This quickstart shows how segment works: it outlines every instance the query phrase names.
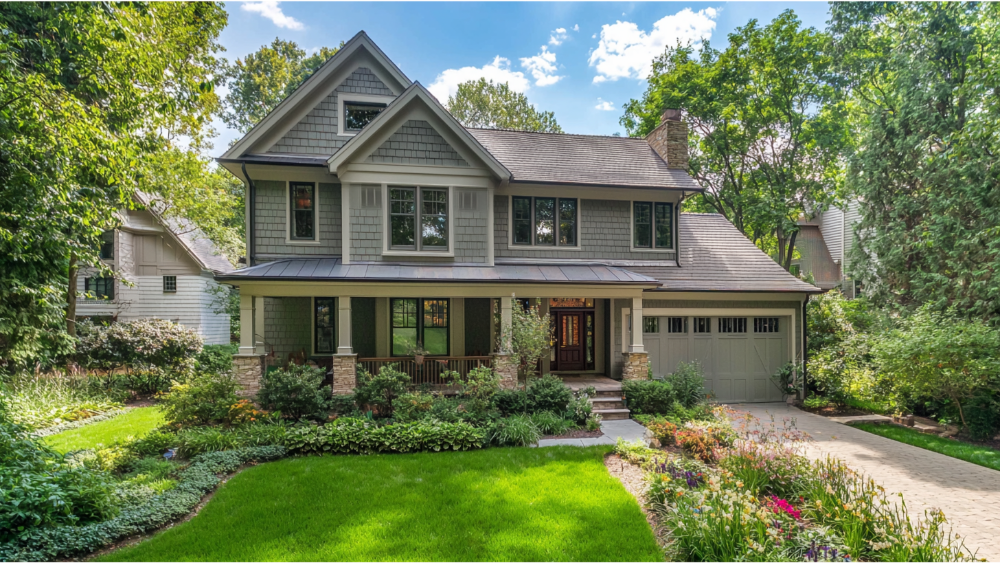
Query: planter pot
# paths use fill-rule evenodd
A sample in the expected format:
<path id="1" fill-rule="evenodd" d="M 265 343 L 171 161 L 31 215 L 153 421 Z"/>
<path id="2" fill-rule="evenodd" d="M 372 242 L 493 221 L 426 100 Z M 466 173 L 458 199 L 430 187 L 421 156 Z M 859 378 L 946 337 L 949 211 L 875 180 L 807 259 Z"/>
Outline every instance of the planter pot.
<path id="1" fill-rule="evenodd" d="M 414 358 L 415 364 L 419 366 L 422 366 L 424 362 L 424 356 L 422 355 L 415 355 Z"/>

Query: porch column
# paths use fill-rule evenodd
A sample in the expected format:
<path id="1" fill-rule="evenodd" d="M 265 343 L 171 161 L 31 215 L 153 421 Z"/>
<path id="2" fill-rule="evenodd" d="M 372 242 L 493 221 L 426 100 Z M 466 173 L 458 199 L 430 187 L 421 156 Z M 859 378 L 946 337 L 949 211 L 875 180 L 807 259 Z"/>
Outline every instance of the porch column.
<path id="1" fill-rule="evenodd" d="M 333 356 L 332 379 L 332 393 L 336 395 L 352 393 L 356 387 L 357 377 L 357 356 L 353 353 L 352 340 L 352 319 L 351 296 L 339 296 L 338 301 L 337 327 L 338 341 L 338 352 Z"/>
<path id="2" fill-rule="evenodd" d="M 338 300 L 338 354 L 353 354 L 352 341 L 352 320 L 351 297 L 340 296 Z"/>
<path id="3" fill-rule="evenodd" d="M 643 337 L 642 298 L 632 298 L 631 321 L 631 344 L 629 348 L 629 353 L 644 353 Z"/>
<path id="4" fill-rule="evenodd" d="M 254 316 L 254 303 L 252 295 L 245 295 L 241 293 L 240 300 L 240 345 L 238 353 L 241 355 L 252 355 L 255 353 L 253 320 Z"/>
<path id="5" fill-rule="evenodd" d="M 511 359 L 512 302 L 512 296 L 501 297 L 501 340 L 499 348 L 494 355 L 493 369 L 500 377 L 500 386 L 505 389 L 516 389 L 518 378 L 517 367 Z"/>
<path id="6" fill-rule="evenodd" d="M 256 355 L 266 355 L 265 332 L 265 309 L 263 296 L 254 296 L 254 314 L 253 338 Z"/>
<path id="7" fill-rule="evenodd" d="M 502 340 L 500 352 L 506 353 L 510 353 L 511 343 L 512 317 L 512 297 L 508 296 L 506 297 L 501 297 L 501 334 Z"/>

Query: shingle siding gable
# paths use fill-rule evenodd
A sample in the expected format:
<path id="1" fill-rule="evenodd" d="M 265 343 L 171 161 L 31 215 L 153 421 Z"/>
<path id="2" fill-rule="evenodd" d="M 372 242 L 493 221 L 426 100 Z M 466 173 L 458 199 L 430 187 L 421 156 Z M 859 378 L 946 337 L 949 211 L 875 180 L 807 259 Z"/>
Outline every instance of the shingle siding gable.
<path id="1" fill-rule="evenodd" d="M 455 150 L 428 122 L 421 120 L 408 120 L 365 160 L 366 162 L 377 163 L 410 164 L 467 167 L 470 165 Z"/>

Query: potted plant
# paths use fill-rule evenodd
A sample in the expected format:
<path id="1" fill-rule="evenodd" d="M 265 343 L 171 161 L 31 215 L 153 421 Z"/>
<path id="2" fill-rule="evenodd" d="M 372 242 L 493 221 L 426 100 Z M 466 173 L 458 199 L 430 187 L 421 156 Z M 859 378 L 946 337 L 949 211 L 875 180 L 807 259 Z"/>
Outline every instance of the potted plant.
<path id="1" fill-rule="evenodd" d="M 415 346 L 410 347 L 408 353 L 414 357 L 414 361 L 416 365 L 421 366 L 423 365 L 426 354 L 427 356 L 427 352 L 422 346 L 422 342 L 418 341 Z"/>

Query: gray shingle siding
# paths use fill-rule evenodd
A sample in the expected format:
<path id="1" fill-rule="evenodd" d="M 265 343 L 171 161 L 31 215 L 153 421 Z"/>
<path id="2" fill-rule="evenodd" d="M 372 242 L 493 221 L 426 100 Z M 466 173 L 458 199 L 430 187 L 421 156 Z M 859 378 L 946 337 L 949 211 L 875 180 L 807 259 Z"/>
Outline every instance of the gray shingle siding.
<path id="1" fill-rule="evenodd" d="M 287 223 L 288 194 L 285 182 L 277 181 L 255 181 L 256 195 L 255 221 L 256 225 L 256 253 L 266 255 L 341 255 L 341 188 L 340 184 L 324 183 L 318 184 L 319 194 L 319 212 L 318 216 L 319 244 L 304 245 L 286 243 Z"/>
<path id="2" fill-rule="evenodd" d="M 377 205 L 370 202 L 366 206 L 362 194 L 363 190 L 371 189 L 378 190 L 380 194 L 382 187 L 378 185 L 359 184 L 350 186 L 351 192 L 350 204 L 351 256 L 351 261 L 381 261 L 382 237 L 382 213 L 381 196 L 377 197 Z"/>
<path id="3" fill-rule="evenodd" d="M 310 154 L 329 156 L 333 154 L 351 138 L 350 136 L 338 136 L 338 93 L 355 93 L 359 94 L 393 96 L 393 92 L 387 87 L 367 68 L 359 67 L 338 87 L 312 110 L 268 151 L 274 153 Z"/>
<path id="4" fill-rule="evenodd" d="M 674 260 L 675 252 L 630 252 L 630 202 L 618 200 L 597 200 L 581 199 L 579 206 L 579 230 L 581 250 L 559 250 L 557 246 L 550 250 L 522 250 L 508 245 L 508 210 L 509 198 L 505 196 L 496 196 L 494 201 L 495 215 L 495 257 L 500 258 L 540 258 L 631 260 Z"/>
<path id="5" fill-rule="evenodd" d="M 455 243 L 455 263 L 486 263 L 488 231 L 488 214 L 486 202 L 487 192 L 483 190 L 455 190 L 454 194 L 457 199 L 453 204 L 455 215 L 453 226 Z"/>
<path id="6" fill-rule="evenodd" d="M 365 160 L 366 162 L 381 163 L 433 165 L 468 167 L 469 165 L 437 132 L 428 122 L 421 120 L 408 120 Z"/>
<path id="7" fill-rule="evenodd" d="M 284 365 L 289 353 L 305 350 L 308 357 L 312 352 L 312 323 L 311 298 L 307 297 L 264 298 L 265 318 L 265 331 L 264 340 L 268 352 L 273 351 L 275 356 L 274 361 L 275 365 Z"/>

